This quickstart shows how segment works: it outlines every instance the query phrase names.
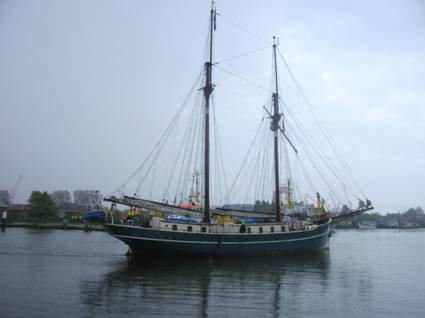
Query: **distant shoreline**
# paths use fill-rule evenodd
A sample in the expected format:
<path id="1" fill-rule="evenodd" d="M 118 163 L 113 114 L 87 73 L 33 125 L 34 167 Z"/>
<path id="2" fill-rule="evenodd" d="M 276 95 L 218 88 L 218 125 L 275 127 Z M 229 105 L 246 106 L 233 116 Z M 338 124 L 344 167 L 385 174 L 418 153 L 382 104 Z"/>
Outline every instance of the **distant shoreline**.
<path id="1" fill-rule="evenodd" d="M 45 229 L 69 230 L 94 231 L 105 231 L 103 225 L 95 224 L 90 225 L 87 227 L 83 224 L 67 224 L 51 222 L 43 222 L 36 225 L 32 223 L 24 222 L 14 222 L 12 223 L 6 223 L 6 228 L 22 228 Z"/>

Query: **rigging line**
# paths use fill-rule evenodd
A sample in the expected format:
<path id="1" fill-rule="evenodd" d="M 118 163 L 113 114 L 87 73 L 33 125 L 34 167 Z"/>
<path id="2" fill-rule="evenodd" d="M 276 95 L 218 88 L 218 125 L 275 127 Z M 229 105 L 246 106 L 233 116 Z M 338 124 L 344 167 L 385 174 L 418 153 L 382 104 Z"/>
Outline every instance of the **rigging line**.
<path id="1" fill-rule="evenodd" d="M 187 166 L 187 170 L 186 172 L 185 179 L 188 180 L 190 179 L 190 174 L 192 166 L 192 165 L 196 166 L 196 159 L 197 155 L 196 150 L 197 152 L 196 142 L 201 134 L 203 134 L 201 132 L 202 126 L 200 118 L 203 114 L 201 108 L 198 108 L 198 111 L 196 116 L 194 120 L 195 120 L 195 125 L 194 127 L 192 140 L 193 140 L 191 147 L 191 151 L 190 153 L 189 160 L 190 160 Z"/>
<path id="2" fill-rule="evenodd" d="M 333 188 L 333 186 L 331 182 L 326 176 L 322 174 L 321 170 L 318 165 L 313 158 L 313 157 L 308 149 L 308 147 L 304 147 L 304 146 L 303 142 L 301 142 L 301 137 L 300 139 L 293 129 L 293 135 L 296 140 L 298 140 L 298 142 L 300 146 L 304 151 L 305 154 L 315 169 L 316 171 L 328 187 L 330 191 L 334 192 L 336 197 L 339 198 L 336 194 Z"/>
<path id="3" fill-rule="evenodd" d="M 285 139 L 281 137 L 280 141 L 280 145 L 279 149 L 281 150 L 280 153 L 281 163 L 283 160 L 283 165 L 284 165 L 287 178 L 292 179 L 292 174 L 290 162 L 289 157 L 289 153 L 287 147 L 287 143 Z M 282 170 L 281 177 L 283 178 L 280 180 L 283 180 L 284 174 L 284 169 L 280 169 Z"/>
<path id="4" fill-rule="evenodd" d="M 293 170 L 293 182 L 292 180 L 293 188 L 293 197 L 297 199 L 298 200 L 300 199 L 302 195 L 301 194 L 300 187 L 299 187 L 301 184 L 299 176 L 299 166 L 297 158 L 294 159 Z"/>
<path id="5" fill-rule="evenodd" d="M 120 191 L 121 195 L 123 191 L 122 190 L 127 184 L 143 167 L 147 162 L 151 156 L 152 156 L 156 149 L 160 146 L 161 142 L 158 142 L 142 163 L 130 177 L 114 191 L 108 195 L 106 196 L 110 196 L 113 194 Z"/>
<path id="6" fill-rule="evenodd" d="M 256 141 L 256 145 L 253 145 L 253 149 L 258 149 L 253 155 L 252 159 L 253 165 L 253 171 L 257 170 L 257 175 L 260 174 L 259 170 L 260 172 L 262 165 L 259 164 L 263 162 L 262 156 L 263 158 L 262 147 L 262 141 L 264 138 L 264 126 L 266 125 L 262 125 L 261 130 L 261 134 Z M 254 195 L 254 199 L 259 197 L 259 188 L 261 188 L 261 186 L 263 179 L 259 179 L 259 181 L 256 185 L 256 187 Z"/>
<path id="7" fill-rule="evenodd" d="M 249 179 L 248 186 L 246 190 L 245 199 L 244 197 L 243 203 L 247 203 L 248 201 L 249 194 L 252 187 L 253 181 L 256 174 L 256 169 L 258 162 L 256 162 L 254 166 L 254 168 L 250 178 Z"/>
<path id="8" fill-rule="evenodd" d="M 221 140 L 220 135 L 217 124 L 215 106 L 215 100 L 213 95 L 212 97 L 213 115 L 213 119 L 218 142 L 218 147 L 219 155 L 221 163 L 223 176 L 224 180 L 225 190 L 225 199 L 227 200 L 230 198 L 227 196 L 228 192 L 228 187 L 227 176 L 225 170 L 224 159 L 221 144 Z"/>
<path id="9" fill-rule="evenodd" d="M 167 135 L 165 136 L 164 141 L 160 146 L 157 151 L 157 153 L 154 159 L 154 162 L 152 162 L 147 171 L 142 179 L 138 184 L 136 191 L 136 193 L 138 193 L 141 187 L 150 171 L 154 163 L 155 162 L 156 162 L 162 150 L 167 142 L 170 135 L 173 129 L 176 127 L 177 123 L 178 120 L 176 120 L 172 128 L 169 130 Z M 179 157 L 179 155 L 176 156 Z"/>
<path id="10" fill-rule="evenodd" d="M 181 160 L 183 160 L 182 165 L 182 169 L 179 171 L 182 172 L 183 170 L 183 164 L 184 160 L 185 159 L 181 158 L 183 150 L 183 149 L 187 150 L 184 146 L 184 141 L 189 137 L 185 137 L 188 135 L 189 129 L 193 126 L 188 124 L 187 124 L 184 132 L 179 143 L 179 145 L 177 153 L 175 157 L 174 166 L 174 170 L 173 168 L 169 177 L 168 175 L 168 180 L 167 187 L 164 193 L 165 193 L 164 197 L 167 197 L 169 193 L 171 184 L 174 179 L 173 180 L 175 172 L 179 169 L 176 168 L 180 161 Z M 192 123 L 194 122 L 193 118 L 197 113 L 197 109 L 201 108 L 199 106 L 201 102 L 201 97 L 200 99 L 201 94 L 199 93 L 196 97 L 194 102 L 190 118 L 187 122 Z M 176 184 L 176 189 L 178 189 L 178 184 Z M 175 193 L 174 192 L 176 198 L 177 196 L 176 191 Z"/>
<path id="11" fill-rule="evenodd" d="M 258 173 L 257 171 L 259 181 L 255 191 L 255 198 L 253 199 L 258 199 L 262 198 L 265 179 L 265 176 L 263 172 L 264 168 L 264 160 L 265 155 L 264 142 L 266 141 L 265 137 L 268 131 L 267 130 L 267 124 L 264 124 L 262 128 L 261 135 L 257 141 L 258 145 L 256 146 L 258 149 L 258 153 L 256 157 L 258 161 Z"/>
<path id="12" fill-rule="evenodd" d="M 298 141 L 298 143 L 303 150 L 307 157 L 314 166 L 319 174 L 325 182 L 330 184 L 330 180 L 321 173 L 320 169 L 318 169 L 319 165 L 313 158 L 312 154 L 310 151 L 309 147 L 310 147 L 317 152 L 317 151 L 309 140 L 304 131 L 300 123 L 296 122 L 298 121 L 293 116 L 295 123 L 299 125 L 299 130 L 304 137 L 307 142 L 305 145 L 304 142 L 297 133 L 295 129 L 293 129 L 291 124 L 288 121 L 287 124 L 288 129 L 292 131 L 292 134 L 294 138 Z M 321 160 L 326 164 L 325 160 Z M 331 189 L 333 188 L 328 185 Z M 287 113 L 291 115 L 289 112 Z"/>
<path id="13" fill-rule="evenodd" d="M 253 146 L 260 132 L 264 122 L 265 116 L 263 116 L 257 129 L 254 136 L 253 140 L 252 140 L 247 153 L 244 158 L 240 167 L 228 191 L 229 191 L 228 197 L 231 198 L 234 187 L 243 169 L 244 165 L 245 165 L 250 154 L 253 148 Z"/>
<path id="14" fill-rule="evenodd" d="M 268 175 L 267 173 L 269 169 L 266 158 L 268 153 L 267 151 L 269 146 L 267 143 L 268 139 L 268 129 L 267 125 L 264 125 L 261 137 L 258 142 L 259 142 L 258 149 L 258 158 L 261 158 L 260 175 L 264 177 L 261 180 L 260 186 L 259 188 L 260 194 L 259 196 L 263 199 L 264 199 L 265 191 L 265 183 L 266 185 L 268 179 Z"/>
<path id="15" fill-rule="evenodd" d="M 190 144 L 190 148 L 188 157 L 186 165 L 181 188 L 180 187 L 180 179 L 176 189 L 176 193 L 181 189 L 181 193 L 187 191 L 187 189 L 185 190 L 190 182 L 190 176 L 192 165 L 192 161 L 195 165 L 196 157 L 196 152 L 194 156 L 195 145 L 197 140 L 200 133 L 199 131 L 201 126 L 199 118 L 201 115 L 201 110 L 198 106 L 198 110 L 194 119 L 193 118 L 194 125 L 191 134 L 186 141 Z M 184 160 L 182 163 L 182 172 L 184 168 Z M 186 185 L 185 185 L 184 181 L 186 179 Z"/>
<path id="16" fill-rule="evenodd" d="M 271 156 L 273 139 L 269 138 L 269 134 L 268 127 L 265 127 L 264 130 L 263 138 L 264 138 L 262 145 L 263 146 L 261 151 L 263 152 L 262 173 L 260 173 L 264 176 L 264 180 L 262 185 L 261 194 L 262 198 L 265 198 L 268 192 L 268 189 L 273 180 L 272 180 L 271 176 L 273 173 L 272 174 Z"/>
<path id="17" fill-rule="evenodd" d="M 333 193 L 330 192 L 329 195 L 329 197 L 333 204 L 334 208 L 338 206 L 338 204 L 335 200 Z"/>
<path id="18" fill-rule="evenodd" d="M 244 170 L 244 173 L 241 179 L 240 178 L 240 183 L 238 188 L 239 190 L 238 192 L 237 201 L 243 201 L 243 198 L 242 189 L 246 189 L 246 185 L 248 182 L 250 174 L 250 171 L 253 171 L 256 162 L 254 157 L 254 160 L 250 160 L 248 164 Z M 251 167 L 252 165 L 252 169 Z"/>
<path id="19" fill-rule="evenodd" d="M 273 190 L 274 190 L 274 169 L 272 168 L 274 163 L 273 152 L 273 138 L 269 138 L 268 157 L 268 162 L 267 166 L 271 168 L 268 169 L 268 176 L 269 174 L 268 180 L 269 180 L 267 189 L 266 190 L 266 194 L 271 195 Z"/>
<path id="20" fill-rule="evenodd" d="M 343 184 L 341 180 L 326 160 L 322 157 L 320 153 L 315 147 L 311 141 L 308 138 L 305 132 L 301 128 L 300 131 L 305 138 L 308 144 L 306 146 L 297 135 L 294 129 L 291 129 L 294 136 L 298 141 L 298 142 L 303 148 L 310 161 L 313 163 L 315 167 L 319 167 L 318 163 L 314 163 L 313 156 L 311 152 L 310 151 L 308 146 L 314 150 L 322 161 L 332 173 L 335 176 L 336 180 Z M 329 179 L 323 175 L 320 171 L 316 171 L 322 176 L 323 181 L 324 180 L 326 179 L 329 184 L 331 184 L 330 179 Z M 299 124 L 299 129 L 301 125 L 298 123 L 294 117 L 292 117 L 297 124 Z M 330 186 L 329 186 L 331 191 L 335 191 Z M 355 192 L 350 192 L 355 196 L 356 196 Z M 287 126 L 291 127 L 293 126 L 289 125 Z"/>
<path id="21" fill-rule="evenodd" d="M 211 98 L 211 106 L 213 134 L 213 142 L 214 147 L 212 149 L 212 153 L 214 156 L 213 165 L 214 163 L 213 169 L 214 177 L 213 182 L 214 180 L 214 189 L 213 193 L 215 197 L 214 196 L 215 202 L 222 204 L 222 197 L 223 199 L 222 193 L 220 173 L 220 166 L 218 146 L 217 131 L 217 126 L 215 114 L 215 103 L 213 98 Z"/>
<path id="22" fill-rule="evenodd" d="M 212 133 L 213 144 L 212 151 L 211 151 L 214 157 L 213 163 L 213 167 L 214 179 L 213 177 L 214 185 L 214 191 L 213 191 L 215 202 L 221 202 L 222 196 L 221 189 L 220 185 L 221 185 L 219 174 L 219 167 L 218 148 L 217 141 L 216 128 L 216 124 L 214 115 L 215 111 L 214 107 L 213 98 L 211 98 L 211 110 L 212 128 L 213 135 Z"/>
<path id="23" fill-rule="evenodd" d="M 331 161 L 328 156 L 324 153 L 322 155 L 315 145 L 311 138 L 301 124 L 296 118 L 295 116 L 288 111 L 288 114 L 293 118 L 295 123 L 299 126 L 298 128 L 302 134 L 303 136 L 304 134 L 305 139 L 310 146 L 326 166 L 332 173 L 335 177 L 342 185 L 346 186 L 345 181 L 342 177 L 338 175 L 339 171 L 336 167 L 332 168 L 329 162 L 331 163 Z M 287 121 L 287 125 L 292 131 L 292 125 L 288 122 Z M 351 193 L 355 196 L 356 196 L 355 192 L 350 188 Z"/>
<path id="24" fill-rule="evenodd" d="M 212 65 L 214 66 L 218 69 L 231 75 L 254 86 L 269 93 L 273 93 L 274 92 L 269 89 L 265 88 L 265 87 L 260 85 L 237 74 L 233 72 L 223 68 L 222 67 L 217 65 Z"/>
<path id="25" fill-rule="evenodd" d="M 164 171 L 163 172 L 163 177 L 161 178 L 163 181 L 161 188 L 164 191 L 160 194 L 162 198 L 166 197 L 169 194 L 164 192 L 167 187 L 168 183 L 167 177 L 169 174 L 170 169 L 172 169 L 171 165 L 175 162 L 175 158 L 177 154 L 176 146 L 177 144 L 177 134 L 173 134 L 172 138 L 170 141 L 171 145 L 170 149 L 168 153 L 168 158 L 166 166 Z"/>
<path id="26" fill-rule="evenodd" d="M 258 166 L 254 171 L 255 171 L 256 175 L 256 179 L 254 192 L 253 194 L 254 202 L 259 198 L 260 194 L 259 190 L 260 186 L 260 180 L 261 182 L 260 175 L 260 170 Z M 259 159 L 258 162 L 259 164 Z"/>
<path id="27" fill-rule="evenodd" d="M 342 153 L 341 155 L 336 147 L 336 143 L 332 139 L 323 122 L 314 106 L 309 99 L 303 89 L 299 83 L 296 79 L 292 71 L 280 51 L 279 52 L 280 56 L 298 91 L 306 104 L 310 110 L 312 114 L 314 119 L 318 125 L 322 132 L 324 136 L 333 149 L 339 160 L 343 161 Z M 346 168 L 344 162 L 341 162 L 343 168 L 347 170 L 348 164 Z"/>
<path id="28" fill-rule="evenodd" d="M 268 49 L 272 46 L 269 45 L 269 46 L 264 47 L 253 50 L 247 52 L 230 58 L 224 59 L 214 63 L 215 65 L 223 63 L 234 60 L 239 58 L 244 57 L 248 55 L 256 53 L 266 49 Z"/>
<path id="29" fill-rule="evenodd" d="M 155 150 L 159 147 L 161 143 L 164 138 L 176 123 L 180 116 L 187 103 L 188 100 L 195 89 L 196 86 L 203 73 L 203 68 L 202 68 L 195 80 L 194 83 L 188 93 L 184 99 L 182 104 L 166 129 L 158 142 L 142 163 L 126 181 L 114 191 L 107 196 L 109 196 L 117 192 L 122 188 L 141 170 Z"/>
<path id="30" fill-rule="evenodd" d="M 228 18 L 224 17 L 223 15 L 217 12 L 216 15 L 220 17 L 227 22 L 231 24 L 245 32 L 249 34 L 255 38 L 270 45 L 274 45 L 269 41 L 268 41 L 261 37 L 255 34 L 238 24 L 234 22 Z"/>
<path id="31" fill-rule="evenodd" d="M 307 182 L 310 186 L 313 191 L 313 193 L 317 193 L 318 192 L 314 186 L 309 174 L 308 174 L 307 170 L 306 170 L 304 165 L 300 159 L 298 158 L 299 165 L 306 178 Z"/>
<path id="32" fill-rule="evenodd" d="M 184 149 L 183 154 L 180 172 L 179 175 L 178 182 L 175 191 L 175 197 L 179 196 L 178 195 L 178 191 L 180 190 L 180 184 L 183 176 L 183 172 L 187 169 L 184 169 L 187 156 L 191 154 L 191 147 L 190 142 L 192 138 L 192 135 L 195 129 L 196 123 L 201 107 L 196 107 L 199 105 L 194 105 L 192 115 L 189 119 L 189 122 L 184 135 L 183 136 L 180 149 Z M 176 163 L 176 168 L 177 166 L 177 161 Z M 192 145 L 193 147 L 193 142 Z"/>
<path id="33" fill-rule="evenodd" d="M 266 173 L 269 169 L 266 163 L 267 150 L 269 150 L 267 142 L 269 140 L 268 135 L 269 132 L 268 125 L 264 124 L 262 128 L 262 133 L 260 137 L 257 142 L 258 142 L 258 157 L 257 161 L 261 159 L 261 166 L 259 163 L 258 172 L 259 180 L 257 189 L 256 190 L 256 195 L 255 199 L 264 198 L 264 190 L 266 182 L 267 177 Z M 267 107 L 267 104 L 271 104 L 271 97 L 267 102 L 263 107 Z M 266 117 L 266 114 L 263 116 Z"/>
<path id="34" fill-rule="evenodd" d="M 154 186 L 154 182 L 156 173 L 157 164 L 157 160 L 156 159 L 155 164 L 153 169 L 153 173 L 150 189 L 149 198 L 152 198 L 153 190 Z"/>
<path id="35" fill-rule="evenodd" d="M 138 194 L 140 190 L 140 189 L 150 172 L 152 168 L 156 163 L 161 152 L 165 145 L 168 140 L 169 134 L 168 134 L 163 144 L 159 147 L 154 159 L 151 163 L 142 179 L 139 183 L 136 189 L 135 193 Z M 171 134 L 171 129 L 170 132 Z"/>
<path id="36" fill-rule="evenodd" d="M 296 118 L 294 114 L 290 112 L 288 107 L 287 108 L 286 106 L 287 112 L 292 118 L 304 136 L 306 140 L 310 146 L 325 164 L 335 177 L 340 183 L 346 185 L 346 186 L 355 197 L 356 195 L 352 188 L 348 186 L 343 178 L 338 175 L 339 171 L 335 168 L 332 168 L 329 163 L 331 161 L 328 156 L 324 153 L 322 155 L 315 145 L 312 139 L 302 125 L 300 121 Z M 282 101 L 284 104 L 283 100 Z"/>
<path id="37" fill-rule="evenodd" d="M 223 199 L 222 191 L 220 174 L 220 170 L 219 165 L 220 167 L 218 148 L 216 135 L 214 135 L 214 145 L 215 149 L 214 154 L 215 162 L 214 166 L 215 170 L 215 175 L 216 181 L 215 179 L 216 192 L 218 195 L 218 199 L 216 198 L 217 201 L 215 202 L 220 202 L 220 205 L 223 201 L 222 197 Z"/>
<path id="38" fill-rule="evenodd" d="M 263 128 L 263 133 L 259 139 L 257 141 L 259 145 L 258 148 L 259 149 L 257 155 L 253 157 L 253 163 L 251 173 L 251 178 L 246 182 L 249 182 L 243 185 L 247 185 L 245 198 L 244 199 L 245 203 L 247 203 L 248 198 L 250 193 L 251 193 L 252 184 L 254 184 L 255 184 L 254 193 L 253 192 L 254 198 L 253 196 L 254 202 L 258 197 L 256 193 L 257 193 L 263 179 L 260 179 L 259 175 L 261 175 L 260 171 L 262 168 L 264 160 L 262 149 L 263 144 L 262 141 L 264 138 L 264 125 Z M 254 177 L 257 177 L 256 180 L 261 182 L 256 182 L 254 183 Z M 248 170 L 247 175 L 249 172 Z"/>
<path id="39" fill-rule="evenodd" d="M 265 163 L 265 154 L 262 148 L 259 148 L 257 155 L 253 158 L 254 160 L 253 170 L 257 169 L 257 175 L 259 180 L 257 188 L 257 189 L 254 190 L 259 194 L 255 194 L 254 201 L 262 197 L 262 192 L 261 192 L 264 186 L 264 181 L 266 178 L 266 176 L 263 171 L 264 169 Z"/>
<path id="40" fill-rule="evenodd" d="M 313 115 L 313 117 L 330 145 L 331 145 L 332 149 L 340 161 L 341 164 L 348 174 L 353 180 L 357 188 L 362 195 L 366 197 L 359 184 L 356 179 L 352 170 L 343 156 L 341 152 L 338 148 L 335 142 L 330 134 L 327 129 L 314 106 L 304 91 L 302 87 L 296 79 L 291 69 L 279 49 L 278 50 L 279 54 L 286 68 L 298 91 L 306 104 L 309 108 Z"/>

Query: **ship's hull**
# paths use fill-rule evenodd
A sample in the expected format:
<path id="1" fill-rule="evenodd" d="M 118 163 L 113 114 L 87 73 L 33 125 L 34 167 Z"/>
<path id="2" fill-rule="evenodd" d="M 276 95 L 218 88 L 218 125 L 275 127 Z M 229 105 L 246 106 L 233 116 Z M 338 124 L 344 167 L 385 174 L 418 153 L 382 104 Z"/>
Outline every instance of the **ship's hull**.
<path id="1" fill-rule="evenodd" d="M 195 233 L 168 231 L 156 229 L 133 226 L 109 224 L 104 225 L 108 233 L 127 244 L 130 248 L 130 252 L 135 255 L 145 254 L 210 255 L 233 255 L 256 254 L 281 253 L 297 253 L 318 251 L 328 246 L 331 220 L 311 230 L 297 231 L 278 233 L 256 234 L 236 233 L 232 234 L 214 233 Z"/>
<path id="2" fill-rule="evenodd" d="M 90 222 L 103 222 L 105 218 L 105 212 L 102 210 L 98 210 L 94 211 L 91 211 L 87 212 L 83 215 L 83 219 Z"/>

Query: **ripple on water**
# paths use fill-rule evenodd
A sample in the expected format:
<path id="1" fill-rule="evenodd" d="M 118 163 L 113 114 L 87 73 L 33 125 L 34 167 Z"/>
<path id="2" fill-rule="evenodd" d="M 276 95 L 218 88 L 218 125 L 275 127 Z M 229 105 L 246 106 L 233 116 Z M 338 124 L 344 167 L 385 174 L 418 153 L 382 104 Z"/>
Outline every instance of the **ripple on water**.
<path id="1" fill-rule="evenodd" d="M 35 316 L 40 317 L 120 317 L 150 316 L 271 317 L 283 316 L 288 317 L 419 317 L 425 308 L 422 298 L 425 293 L 425 277 L 421 274 L 425 260 L 425 251 L 423 243 L 425 232 L 381 231 L 339 231 L 332 237 L 330 249 L 316 255 L 304 256 L 273 256 L 212 259 L 198 258 L 148 258 L 133 262 L 122 255 L 126 250 L 125 245 L 102 232 L 56 231 L 17 229 L 9 229 L 0 235 L 0 268 L 2 316 L 9 317 Z"/>

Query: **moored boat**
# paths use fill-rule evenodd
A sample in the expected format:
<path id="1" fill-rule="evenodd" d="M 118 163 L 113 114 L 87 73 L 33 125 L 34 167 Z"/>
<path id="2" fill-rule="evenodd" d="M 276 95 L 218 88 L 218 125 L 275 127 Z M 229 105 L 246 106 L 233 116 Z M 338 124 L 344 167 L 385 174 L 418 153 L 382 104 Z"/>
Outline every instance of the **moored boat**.
<path id="1" fill-rule="evenodd" d="M 83 218 L 85 221 L 92 222 L 103 222 L 105 218 L 105 213 L 102 209 L 98 209 L 100 210 L 89 211 L 83 214 Z"/>
<path id="2" fill-rule="evenodd" d="M 377 227 L 377 226 L 375 222 L 367 221 L 363 221 L 359 223 L 358 226 L 359 229 L 376 229 Z"/>
<path id="3" fill-rule="evenodd" d="M 193 140 L 202 139 L 202 161 L 190 160 L 187 168 L 181 170 L 180 176 L 189 172 L 197 162 L 201 167 L 203 180 L 201 195 L 198 190 L 198 167 L 195 167 L 194 181 L 189 196 L 189 203 L 177 202 L 176 198 L 170 202 L 164 199 L 162 201 L 148 200 L 135 195 L 131 196 L 109 196 L 105 200 L 112 203 L 112 211 L 118 204 L 155 212 L 148 222 L 121 224 L 114 223 L 114 218 L 110 218 L 104 225 L 108 233 L 127 244 L 131 254 L 172 254 L 225 255 L 304 252 L 318 251 L 328 246 L 332 221 L 330 214 L 325 207 L 325 201 L 318 192 L 316 196 L 316 205 L 292 202 L 292 187 L 289 176 L 285 190 L 286 202 L 282 201 L 281 173 L 280 163 L 282 156 L 281 142 L 286 142 L 296 155 L 298 151 L 286 132 L 281 111 L 277 70 L 277 38 L 273 37 L 272 49 L 274 70 L 273 79 L 274 85 L 270 100 L 270 109 L 264 108 L 270 121 L 272 154 L 269 159 L 272 163 L 270 171 L 273 196 L 272 203 L 257 204 L 252 208 L 238 210 L 235 206 L 247 207 L 243 205 L 212 206 L 210 202 L 210 119 L 212 94 L 215 88 L 212 80 L 213 62 L 213 38 L 217 14 L 213 5 L 210 11 L 208 42 L 208 58 L 204 65 L 201 91 L 203 100 L 199 120 L 202 124 L 202 134 Z M 370 201 L 366 200 L 354 213 L 362 213 L 373 208 Z M 150 168 L 157 164 L 157 160 L 155 156 Z M 192 126 L 188 133 L 185 138 L 191 137 Z M 184 178 L 178 177 L 177 187 Z M 260 209 L 268 204 L 268 210 Z M 183 154 L 192 153 L 193 148 Z"/>

